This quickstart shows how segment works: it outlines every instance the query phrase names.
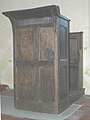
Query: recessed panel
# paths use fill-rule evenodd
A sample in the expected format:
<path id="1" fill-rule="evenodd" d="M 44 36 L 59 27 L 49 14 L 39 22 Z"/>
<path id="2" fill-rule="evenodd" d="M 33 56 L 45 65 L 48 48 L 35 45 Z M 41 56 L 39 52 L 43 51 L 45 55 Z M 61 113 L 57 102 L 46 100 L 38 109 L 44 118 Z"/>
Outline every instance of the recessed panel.
<path id="1" fill-rule="evenodd" d="M 74 60 L 74 61 L 78 59 L 78 46 L 77 39 L 70 39 L 70 60 Z"/>
<path id="2" fill-rule="evenodd" d="M 39 75 L 40 73 L 40 79 L 41 87 L 41 91 L 42 101 L 45 102 L 54 102 L 55 98 L 55 89 L 54 76 L 54 67 L 52 66 L 53 67 L 43 66 L 39 68 L 39 73 L 40 71 Z"/>
<path id="3" fill-rule="evenodd" d="M 19 59 L 17 60 L 28 60 L 26 61 L 31 60 L 35 59 L 34 58 L 34 44 L 33 33 L 33 29 L 31 26 L 30 28 L 28 27 L 26 28 L 21 28 L 17 29 L 16 34 L 16 49 L 17 53 L 15 54 L 18 56 L 15 56 Z"/>
<path id="4" fill-rule="evenodd" d="M 27 99 L 27 98 L 31 100 L 34 99 L 35 99 L 35 92 L 36 88 L 35 90 L 36 83 L 35 74 L 35 69 L 32 67 L 26 66 L 22 65 L 24 66 L 20 66 L 17 68 L 16 79 L 17 77 L 16 82 L 17 84 L 16 89 L 18 89 L 18 93 L 17 96 L 21 99 L 22 98 L 23 99 Z"/>
<path id="5" fill-rule="evenodd" d="M 40 27 L 40 57 L 39 55 L 40 59 L 40 60 L 45 61 L 49 60 L 53 60 L 54 58 L 54 31 L 53 27 Z"/>
<path id="6" fill-rule="evenodd" d="M 67 38 L 67 30 L 64 26 L 60 26 L 60 35 L 59 33 L 60 37 L 60 49 L 59 47 L 60 51 L 60 59 L 67 59 L 67 54 L 68 53 L 67 49 L 68 51 L 67 46 L 67 41 L 68 43 Z"/>

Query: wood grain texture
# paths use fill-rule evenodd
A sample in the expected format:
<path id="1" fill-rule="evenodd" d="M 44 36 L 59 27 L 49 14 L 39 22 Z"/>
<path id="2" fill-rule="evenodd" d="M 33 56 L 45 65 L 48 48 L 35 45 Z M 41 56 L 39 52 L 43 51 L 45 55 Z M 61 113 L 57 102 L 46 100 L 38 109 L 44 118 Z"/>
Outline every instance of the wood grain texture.
<path id="1" fill-rule="evenodd" d="M 45 102 L 54 102 L 55 100 L 55 83 L 54 78 L 55 80 L 54 75 L 54 67 L 40 67 L 39 71 L 40 69 L 40 73 L 41 87 L 41 91 L 42 101 Z"/>
<path id="2" fill-rule="evenodd" d="M 81 32 L 77 32 L 75 33 L 76 32 L 70 34 L 70 90 L 77 90 L 82 88 L 83 86 L 82 87 L 83 75 L 83 43 L 82 45 L 83 41 L 83 33 Z"/>
<path id="3" fill-rule="evenodd" d="M 33 60 L 34 58 L 34 45 L 33 32 L 33 28 L 32 27 L 29 27 L 25 28 L 20 28 L 16 30 L 16 35 L 17 47 L 18 51 L 17 56 L 18 54 L 17 58 L 20 60 Z"/>
<path id="4" fill-rule="evenodd" d="M 40 60 L 44 60 L 42 61 L 47 60 L 53 60 L 54 58 L 54 31 L 53 27 L 40 27 Z"/>
<path id="5" fill-rule="evenodd" d="M 71 49 L 70 51 L 70 55 L 71 63 L 73 59 L 73 63 L 74 62 L 78 60 L 78 42 L 76 38 L 72 38 L 74 39 L 70 39 L 70 49 Z"/>

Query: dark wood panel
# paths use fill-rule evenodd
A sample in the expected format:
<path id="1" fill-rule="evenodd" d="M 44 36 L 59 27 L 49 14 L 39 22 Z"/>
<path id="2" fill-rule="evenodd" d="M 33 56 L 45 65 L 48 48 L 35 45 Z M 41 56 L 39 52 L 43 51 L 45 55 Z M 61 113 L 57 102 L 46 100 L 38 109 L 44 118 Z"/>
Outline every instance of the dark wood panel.
<path id="1" fill-rule="evenodd" d="M 19 100 L 23 99 L 25 100 L 29 99 L 27 100 L 35 100 L 35 86 L 31 86 L 30 84 L 18 84 L 16 88 L 17 90 L 18 88 L 17 96 Z"/>
<path id="2" fill-rule="evenodd" d="M 42 112 L 40 113 L 44 112 L 42 113 L 56 114 L 55 108 L 55 104 L 53 103 L 44 103 L 40 101 L 38 103 L 35 101 L 30 100 L 26 99 L 27 100 L 24 99 L 20 99 L 22 100 L 17 100 L 16 106 L 17 108 L 22 109 L 27 111 L 28 110 L 36 112 Z"/>
<path id="3" fill-rule="evenodd" d="M 76 38 L 72 39 L 70 39 L 70 61 L 72 61 L 77 62 L 78 58 L 78 42 Z"/>
<path id="4" fill-rule="evenodd" d="M 28 66 L 20 66 L 17 68 L 16 79 L 16 85 L 18 86 L 15 87 L 17 92 L 17 95 L 18 99 L 29 99 L 34 100 L 35 99 L 36 91 L 36 82 L 35 73 L 35 69 L 32 67 L 28 67 L 30 66 L 26 67 Z"/>
<path id="5" fill-rule="evenodd" d="M 17 74 L 16 72 L 17 78 L 17 85 L 19 83 L 26 84 L 30 84 L 31 86 L 35 85 L 35 68 L 33 67 L 28 66 L 24 65 L 20 65 L 22 66 L 17 66 Z"/>
<path id="6" fill-rule="evenodd" d="M 53 60 L 54 58 L 54 31 L 53 27 L 40 27 L 40 60 L 46 61 L 49 60 Z"/>
<path id="7" fill-rule="evenodd" d="M 70 67 L 70 90 L 77 90 L 78 88 L 78 65 L 74 63 L 75 64 L 71 64 Z"/>
<path id="8" fill-rule="evenodd" d="M 62 100 L 66 98 L 67 94 L 67 66 L 61 66 L 63 67 L 60 66 L 59 76 L 60 80 L 59 82 L 60 86 L 60 100 Z"/>
<path id="9" fill-rule="evenodd" d="M 17 55 L 17 59 L 20 60 L 33 60 L 34 58 L 34 52 L 35 50 L 34 47 L 35 49 L 34 45 L 33 32 L 33 28 L 31 27 L 28 27 L 24 28 L 20 28 L 16 30 L 16 34 L 17 48 L 17 53 L 16 53 Z"/>
<path id="10" fill-rule="evenodd" d="M 41 93 L 43 103 L 44 102 L 54 102 L 55 100 L 55 87 L 54 74 L 54 67 L 47 67 L 43 66 L 39 68 L 39 73 L 40 71 L 39 75 L 40 73 L 41 88 Z"/>
<path id="11" fill-rule="evenodd" d="M 83 34 L 82 32 L 73 32 L 75 33 L 70 33 L 70 91 L 75 90 L 81 89 L 83 86 L 82 87 L 83 75 L 83 36 L 82 38 Z"/>
<path id="12" fill-rule="evenodd" d="M 59 47 L 60 45 L 59 50 L 59 81 L 60 93 L 59 91 L 60 95 L 59 98 L 62 102 L 64 100 L 68 97 L 69 91 L 69 83 L 68 85 L 69 79 L 69 65 L 68 56 L 68 52 L 69 46 L 67 45 L 69 45 L 68 41 L 68 37 L 67 30 L 68 32 L 67 25 L 67 24 L 61 24 L 59 27 Z M 66 20 L 61 19 L 61 21 L 62 23 Z M 61 106 L 61 103 L 60 104 Z"/>
<path id="13" fill-rule="evenodd" d="M 68 43 L 67 38 L 67 28 L 65 28 L 65 27 L 60 25 L 59 29 L 60 29 L 59 33 L 60 32 L 59 36 L 60 34 L 60 59 L 67 59 L 67 41 Z"/>

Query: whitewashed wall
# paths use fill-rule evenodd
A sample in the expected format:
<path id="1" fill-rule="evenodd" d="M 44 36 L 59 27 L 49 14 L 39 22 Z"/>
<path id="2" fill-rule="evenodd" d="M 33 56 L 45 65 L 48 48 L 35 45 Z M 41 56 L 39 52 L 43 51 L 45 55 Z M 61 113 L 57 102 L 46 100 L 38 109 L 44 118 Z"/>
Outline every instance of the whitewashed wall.
<path id="1" fill-rule="evenodd" d="M 90 21 L 89 17 L 90 17 L 89 13 L 90 9 L 89 4 L 90 4 L 89 0 L 35 0 L 37 1 L 31 0 L 0 0 L 0 79 L 1 83 L 7 84 L 11 87 L 9 88 L 13 88 L 13 79 L 12 56 L 12 46 L 13 42 L 12 40 L 13 38 L 12 33 L 12 29 L 11 24 L 8 18 L 2 15 L 3 10 L 4 11 L 7 11 L 23 9 L 28 9 L 41 6 L 51 5 L 55 4 L 60 6 L 60 12 L 65 16 L 66 16 L 71 19 L 71 23 L 70 30 L 71 31 L 77 32 L 82 31 L 84 32 L 84 43 L 83 41 L 84 47 L 84 82 L 84 86 L 86 89 L 86 94 L 90 94 L 89 90 L 90 86 L 90 50 L 90 26 L 89 21 Z"/>

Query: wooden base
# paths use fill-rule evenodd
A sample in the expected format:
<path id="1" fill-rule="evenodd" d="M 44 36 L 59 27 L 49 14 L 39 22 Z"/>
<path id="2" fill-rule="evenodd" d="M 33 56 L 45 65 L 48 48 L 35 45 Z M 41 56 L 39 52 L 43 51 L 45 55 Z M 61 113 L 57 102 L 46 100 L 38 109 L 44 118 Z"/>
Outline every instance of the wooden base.
<path id="1" fill-rule="evenodd" d="M 54 103 L 49 103 L 47 104 L 47 103 L 37 102 L 37 101 L 29 101 L 29 100 L 26 101 L 26 100 L 21 100 L 21 101 L 19 100 L 19 101 L 15 101 L 15 107 L 19 109 L 26 110 L 27 111 L 41 112 L 41 113 L 50 113 L 50 114 L 57 114 L 55 110 L 55 104 Z M 20 102 L 19 101 L 20 101 Z"/>
<path id="2" fill-rule="evenodd" d="M 31 111 L 38 112 L 46 113 L 51 114 L 59 114 L 69 107 L 69 106 L 77 100 L 82 96 L 84 95 L 84 89 L 79 89 L 81 90 L 77 90 L 72 92 L 71 93 L 68 98 L 67 98 L 63 100 L 62 100 L 60 105 L 58 105 L 58 111 L 56 111 L 56 108 L 55 103 L 47 103 L 49 104 L 45 103 L 34 101 L 27 100 L 27 101 L 23 99 L 24 100 L 18 100 L 20 101 L 16 100 L 15 101 L 15 107 L 19 109 Z"/>
<path id="3" fill-rule="evenodd" d="M 84 95 L 84 93 L 85 89 L 83 87 L 82 89 L 74 91 L 75 92 L 71 92 L 71 94 L 69 96 L 69 105 L 70 105 L 80 98 L 80 97 Z"/>

